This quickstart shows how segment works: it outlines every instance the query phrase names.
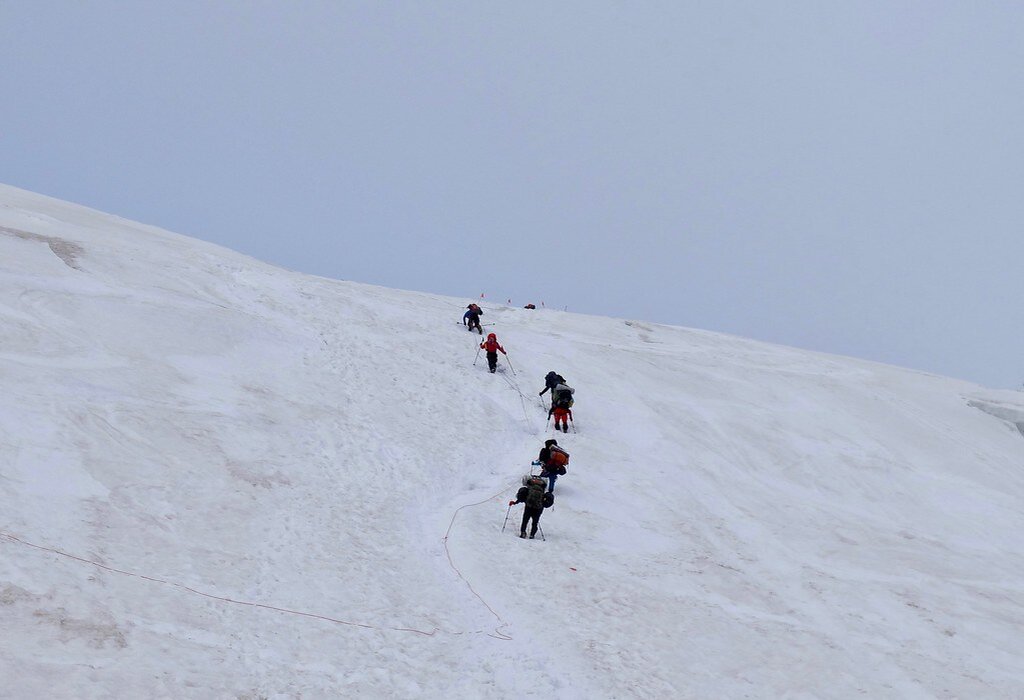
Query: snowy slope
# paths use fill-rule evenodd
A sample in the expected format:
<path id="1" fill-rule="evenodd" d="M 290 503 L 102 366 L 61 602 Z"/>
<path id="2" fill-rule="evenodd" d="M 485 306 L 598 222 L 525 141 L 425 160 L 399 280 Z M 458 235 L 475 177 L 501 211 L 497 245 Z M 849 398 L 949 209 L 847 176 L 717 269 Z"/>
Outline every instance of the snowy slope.
<path id="1" fill-rule="evenodd" d="M 465 301 L 298 275 L 191 239 L 10 188 L 0 187 L 0 669 L 0 696 L 14 698 L 290 698 L 294 697 L 619 698 L 1024 697 L 1024 395 L 890 367 L 680 328 L 554 312 L 483 305 L 517 371 L 490 375 L 474 358 L 476 338 L 457 326 Z M 546 542 L 517 539 L 519 505 L 501 532 L 509 500 L 547 433 L 537 391 L 552 368 L 577 387 L 576 434 L 558 435 L 573 460 L 541 522 Z"/>

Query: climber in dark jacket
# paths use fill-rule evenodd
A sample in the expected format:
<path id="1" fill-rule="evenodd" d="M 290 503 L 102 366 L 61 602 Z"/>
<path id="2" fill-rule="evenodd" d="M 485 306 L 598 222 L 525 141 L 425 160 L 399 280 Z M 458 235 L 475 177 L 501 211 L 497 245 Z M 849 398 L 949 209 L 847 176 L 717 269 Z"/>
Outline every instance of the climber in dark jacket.
<path id="1" fill-rule="evenodd" d="M 482 334 L 482 329 L 480 323 L 480 317 L 483 312 L 477 304 L 473 303 L 468 306 L 463 318 L 464 323 L 470 331 L 476 329 L 481 336 Z"/>
<path id="2" fill-rule="evenodd" d="M 566 455 L 565 451 L 558 447 L 558 442 L 554 439 L 549 439 L 545 441 L 544 446 L 540 451 L 537 460 L 533 462 L 533 466 L 541 466 L 541 471 L 540 476 L 548 479 L 548 492 L 553 492 L 554 484 L 560 474 L 565 474 L 564 468 L 555 463 L 552 458 L 552 447 Z"/>
<path id="3" fill-rule="evenodd" d="M 545 376 L 545 388 L 538 394 L 541 396 L 550 390 L 552 391 L 552 402 L 554 398 L 554 388 L 560 384 L 565 384 L 565 379 L 556 373 L 552 371 Z"/>
<path id="4" fill-rule="evenodd" d="M 532 525 L 529 538 L 534 539 L 539 526 L 539 519 L 543 512 L 545 505 L 545 498 L 553 498 L 544 494 L 543 481 L 534 477 L 524 477 L 524 486 L 518 490 L 516 500 L 508 502 L 510 507 L 523 502 L 525 506 L 521 525 L 520 538 L 527 538 L 526 530 L 528 524 L 532 519 Z"/>

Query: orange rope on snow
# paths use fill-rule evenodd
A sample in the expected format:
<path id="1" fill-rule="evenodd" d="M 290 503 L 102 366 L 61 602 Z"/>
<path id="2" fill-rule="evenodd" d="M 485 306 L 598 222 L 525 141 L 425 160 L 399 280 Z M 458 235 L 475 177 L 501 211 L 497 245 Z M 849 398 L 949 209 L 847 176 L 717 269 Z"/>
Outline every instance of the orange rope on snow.
<path id="1" fill-rule="evenodd" d="M 8 541 L 96 567 L 110 572 L 172 587 L 203 597 L 222 602 L 269 610 L 358 628 L 385 631 L 408 632 L 429 637 L 439 632 L 452 635 L 479 634 L 497 635 L 481 630 L 458 632 L 449 632 L 436 627 L 429 631 L 408 627 L 390 627 L 350 621 L 310 612 L 281 607 L 259 602 L 240 600 L 210 593 L 179 583 L 156 577 L 124 570 L 54 548 L 33 543 L 6 532 L 0 531 L 0 535 Z M 510 639 L 499 632 L 497 638 L 502 639 Z M 484 602 L 485 606 L 497 617 L 496 613 Z M 457 569 L 456 573 L 465 580 Z"/>
<path id="2" fill-rule="evenodd" d="M 465 508 L 479 506 L 491 501 L 499 496 L 510 487 L 506 485 L 501 491 L 481 501 L 464 505 L 457 508 L 453 514 L 447 530 L 442 540 L 449 565 L 456 574 L 465 584 L 470 591 L 491 613 L 500 624 L 493 633 L 488 635 L 501 640 L 509 640 L 513 638 L 500 630 L 509 625 L 476 590 L 455 564 L 448 546 L 448 540 L 459 512 Z"/>

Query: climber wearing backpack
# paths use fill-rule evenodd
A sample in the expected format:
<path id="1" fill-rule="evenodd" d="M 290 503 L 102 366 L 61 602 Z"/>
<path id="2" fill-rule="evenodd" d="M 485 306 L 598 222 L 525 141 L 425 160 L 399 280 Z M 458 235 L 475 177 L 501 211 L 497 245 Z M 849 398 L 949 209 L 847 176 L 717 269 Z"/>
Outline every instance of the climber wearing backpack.
<path id="1" fill-rule="evenodd" d="M 572 415 L 571 408 L 574 403 L 574 389 L 562 382 L 552 388 L 552 404 L 548 416 L 549 420 L 554 414 L 555 420 L 555 430 L 561 429 L 565 432 L 568 432 L 568 420 L 572 420 Z M 561 421 L 562 427 L 558 427 Z"/>
<path id="2" fill-rule="evenodd" d="M 486 356 L 490 372 L 493 373 L 496 371 L 497 361 L 497 352 L 499 351 L 503 354 L 508 355 L 503 348 L 498 342 L 494 333 L 490 333 L 487 337 L 486 341 L 480 344 L 480 348 L 486 350 Z"/>
<path id="3" fill-rule="evenodd" d="M 558 476 L 566 473 L 570 455 L 558 445 L 556 439 L 547 439 L 540 451 L 538 458 L 532 465 L 541 467 L 541 476 L 548 479 L 548 492 L 553 492 L 554 484 Z"/>
<path id="4" fill-rule="evenodd" d="M 553 504 L 553 494 L 545 493 L 545 484 L 543 479 L 538 476 L 531 475 L 523 477 L 523 486 L 518 490 L 516 500 L 508 502 L 510 507 L 523 502 L 525 506 L 521 525 L 520 538 L 527 538 L 527 525 L 532 519 L 532 525 L 529 538 L 534 539 L 539 526 L 539 520 L 544 508 Z"/>
<path id="5" fill-rule="evenodd" d="M 482 329 L 480 323 L 480 317 L 483 312 L 477 304 L 472 303 L 467 306 L 467 310 L 464 315 L 464 323 L 469 331 L 476 329 L 481 336 L 482 334 Z"/>
<path id="6" fill-rule="evenodd" d="M 551 370 L 545 377 L 545 387 L 539 394 L 540 397 L 550 390 L 552 391 L 552 406 L 555 394 L 553 390 L 560 384 L 565 384 L 565 378 Z"/>

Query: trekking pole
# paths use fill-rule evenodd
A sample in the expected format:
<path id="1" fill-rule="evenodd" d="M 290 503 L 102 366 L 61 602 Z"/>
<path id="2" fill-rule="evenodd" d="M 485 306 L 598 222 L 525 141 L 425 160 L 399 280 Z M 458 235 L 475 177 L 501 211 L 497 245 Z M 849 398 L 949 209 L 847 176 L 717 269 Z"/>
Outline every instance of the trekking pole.
<path id="1" fill-rule="evenodd" d="M 480 347 L 478 347 L 475 358 L 473 362 L 473 366 L 477 366 L 476 365 L 480 352 Z"/>
<path id="2" fill-rule="evenodd" d="M 511 508 L 511 503 L 508 507 L 505 520 L 501 531 L 504 532 L 504 530 L 507 524 L 507 521 L 509 517 Z"/>
<path id="3" fill-rule="evenodd" d="M 507 353 L 505 353 L 506 359 L 506 361 L 509 365 L 510 369 L 511 369 L 514 376 L 516 376 L 516 373 L 513 366 L 512 366 L 511 362 Z"/>
<path id="4" fill-rule="evenodd" d="M 544 535 L 543 530 L 538 523 L 538 529 L 541 535 L 542 539 L 542 541 L 545 541 L 546 543 L 546 539 Z"/>
<path id="5" fill-rule="evenodd" d="M 569 420 L 572 425 L 574 434 L 578 434 L 578 430 L 575 427 L 574 421 L 571 412 L 570 412 L 569 416 Z"/>

